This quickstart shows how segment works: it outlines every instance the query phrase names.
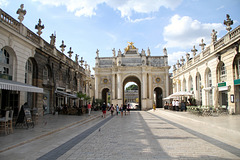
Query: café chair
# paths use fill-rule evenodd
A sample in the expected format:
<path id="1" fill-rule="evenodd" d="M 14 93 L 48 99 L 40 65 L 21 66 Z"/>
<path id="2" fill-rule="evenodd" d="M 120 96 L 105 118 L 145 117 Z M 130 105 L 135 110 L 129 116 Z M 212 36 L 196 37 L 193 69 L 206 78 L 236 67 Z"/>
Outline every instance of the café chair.
<path id="1" fill-rule="evenodd" d="M 9 111 L 6 111 L 5 116 L 6 117 L 0 118 L 0 129 L 1 131 L 5 131 L 5 135 L 9 134 L 8 133 L 8 123 L 9 115 Z"/>

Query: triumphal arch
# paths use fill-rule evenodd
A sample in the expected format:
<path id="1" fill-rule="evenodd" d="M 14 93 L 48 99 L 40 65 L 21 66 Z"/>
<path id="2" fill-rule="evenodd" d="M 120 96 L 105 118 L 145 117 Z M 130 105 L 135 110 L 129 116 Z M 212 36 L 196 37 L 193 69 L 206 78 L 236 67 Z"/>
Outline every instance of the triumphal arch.
<path id="1" fill-rule="evenodd" d="M 139 99 L 139 108 L 142 110 L 146 110 L 152 107 L 154 102 L 158 108 L 163 106 L 163 98 L 169 95 L 169 87 L 170 89 L 169 80 L 169 69 L 167 51 L 165 47 L 163 50 L 162 56 L 151 56 L 149 47 L 146 54 L 143 48 L 140 53 L 137 48 L 133 45 L 133 42 L 129 42 L 128 46 L 125 48 L 123 53 L 119 48 L 117 55 L 115 49 L 112 50 L 113 57 L 99 57 L 99 50 L 96 51 L 96 61 L 94 69 L 95 73 L 95 99 L 101 99 L 106 100 L 107 95 L 110 95 L 110 103 L 115 104 L 113 105 L 119 104 L 120 105 L 125 103 L 124 98 L 124 89 L 125 85 L 129 82 L 134 82 L 138 85 Z"/>

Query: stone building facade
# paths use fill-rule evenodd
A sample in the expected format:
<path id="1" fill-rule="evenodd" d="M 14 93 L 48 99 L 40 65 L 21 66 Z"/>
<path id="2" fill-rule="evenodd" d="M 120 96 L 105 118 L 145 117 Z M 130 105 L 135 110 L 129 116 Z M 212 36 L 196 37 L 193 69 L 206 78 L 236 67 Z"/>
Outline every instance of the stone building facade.
<path id="1" fill-rule="evenodd" d="M 128 46 L 127 46 L 122 54 L 121 49 L 116 53 L 115 49 L 112 50 L 113 56 L 111 57 L 99 57 L 99 50 L 97 50 L 95 59 L 96 61 L 94 69 L 95 73 L 95 98 L 106 100 L 107 95 L 111 95 L 111 103 L 115 105 L 118 104 L 125 104 L 124 89 L 125 85 L 129 82 L 135 82 L 138 86 L 139 90 L 139 101 L 140 109 L 145 110 L 151 108 L 154 102 L 157 103 L 157 107 L 162 107 L 162 101 L 163 97 L 168 96 L 170 87 L 169 80 L 169 71 L 167 51 L 165 48 L 163 51 L 164 56 L 151 56 L 150 49 L 147 50 L 147 55 L 143 49 L 140 54 L 137 49 L 131 41 Z M 158 96 L 154 96 L 155 93 Z M 158 97 L 155 100 L 154 97 Z"/>
<path id="2" fill-rule="evenodd" d="M 240 58 L 239 54 L 240 36 L 240 25 L 231 31 L 229 28 L 232 22 L 228 15 L 227 16 L 228 19 L 223 23 L 227 25 L 228 31 L 226 35 L 219 39 L 217 39 L 216 31 L 212 29 L 212 43 L 205 47 L 203 40 L 199 45 L 203 49 L 198 55 L 194 45 L 192 51 L 192 55 L 190 59 L 190 54 L 187 53 L 185 58 L 182 57 L 181 62 L 177 61 L 177 64 L 173 66 L 173 93 L 180 91 L 188 91 L 193 93 L 197 103 L 197 105 L 217 107 L 223 107 L 228 109 L 229 113 L 240 113 L 240 81 L 239 72 Z M 230 23 L 225 22 L 230 20 Z"/>
<path id="3" fill-rule="evenodd" d="M 55 43 L 56 35 L 52 34 L 50 37 L 50 44 L 40 37 L 44 26 L 39 18 L 38 24 L 34 27 L 37 29 L 37 35 L 22 24 L 26 11 L 22 4 L 17 11 L 19 22 L 5 12 L 0 9 L 0 92 L 0 107 L 2 110 L 13 109 L 17 112 L 26 101 L 31 108 L 38 108 L 41 112 L 43 109 L 43 105 L 45 105 L 46 109 L 45 113 L 51 113 L 58 107 L 65 104 L 72 106 L 79 106 L 81 102 L 76 96 L 77 91 L 90 95 L 91 74 L 89 65 L 85 63 L 85 66 L 82 58 L 79 62 L 78 56 L 80 55 L 75 54 L 75 60 L 71 59 L 73 52 L 70 47 L 67 57 L 64 53 L 66 46 L 62 40 L 61 51 L 56 48 Z"/>

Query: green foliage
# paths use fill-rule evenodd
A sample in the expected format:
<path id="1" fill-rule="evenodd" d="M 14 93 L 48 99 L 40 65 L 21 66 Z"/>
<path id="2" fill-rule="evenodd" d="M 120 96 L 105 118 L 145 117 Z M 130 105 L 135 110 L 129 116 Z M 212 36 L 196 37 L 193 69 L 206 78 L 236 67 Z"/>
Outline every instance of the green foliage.
<path id="1" fill-rule="evenodd" d="M 96 99 L 95 101 L 97 105 L 97 106 L 101 106 L 102 105 L 104 100 L 102 99 Z"/>
<path id="2" fill-rule="evenodd" d="M 125 89 L 128 90 L 138 90 L 138 86 L 134 84 L 133 84 L 129 86 Z"/>
<path id="3" fill-rule="evenodd" d="M 91 100 L 91 97 L 83 93 L 78 92 L 77 94 L 77 98 L 78 97 L 82 100 L 88 101 L 87 102 Z"/>

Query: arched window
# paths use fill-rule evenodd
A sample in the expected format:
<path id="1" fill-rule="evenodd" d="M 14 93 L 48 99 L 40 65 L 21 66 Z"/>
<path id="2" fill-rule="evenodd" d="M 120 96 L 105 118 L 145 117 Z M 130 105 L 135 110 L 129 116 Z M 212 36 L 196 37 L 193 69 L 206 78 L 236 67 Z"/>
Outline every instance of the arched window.
<path id="1" fill-rule="evenodd" d="M 12 80 L 13 68 L 13 59 L 12 61 L 13 56 L 5 49 L 3 47 L 0 51 L 0 73 L 2 76 L 0 77 L 7 79 Z"/>
<path id="2" fill-rule="evenodd" d="M 188 89 L 189 91 L 193 91 L 193 83 L 192 76 L 190 76 L 189 79 L 188 85 Z"/>
<path id="3" fill-rule="evenodd" d="M 206 78 L 207 78 L 206 80 L 207 84 L 206 82 L 207 86 L 208 87 L 212 87 L 212 81 L 211 70 L 208 70 L 207 75 L 206 73 Z"/>
<path id="4" fill-rule="evenodd" d="M 221 76 L 219 78 L 220 82 L 225 82 L 227 77 L 227 73 L 226 68 L 224 63 L 222 63 L 220 67 L 220 72 L 219 76 Z"/>
<path id="5" fill-rule="evenodd" d="M 213 104 L 212 90 L 213 89 L 208 87 L 212 87 L 212 78 L 211 71 L 209 68 L 206 72 L 206 88 L 210 88 L 206 90 L 206 104 L 210 106 L 214 105 Z"/>
<path id="6" fill-rule="evenodd" d="M 31 60 L 29 60 L 26 62 L 25 69 L 25 83 L 30 84 L 32 84 L 32 72 L 33 66 Z"/>
<path id="7" fill-rule="evenodd" d="M 183 91 L 187 91 L 186 88 L 186 81 L 184 77 L 183 82 L 183 84 L 182 88 L 183 86 Z"/>
<path id="8" fill-rule="evenodd" d="M 43 80 L 49 80 L 49 76 L 48 67 L 46 65 L 43 70 Z"/>

